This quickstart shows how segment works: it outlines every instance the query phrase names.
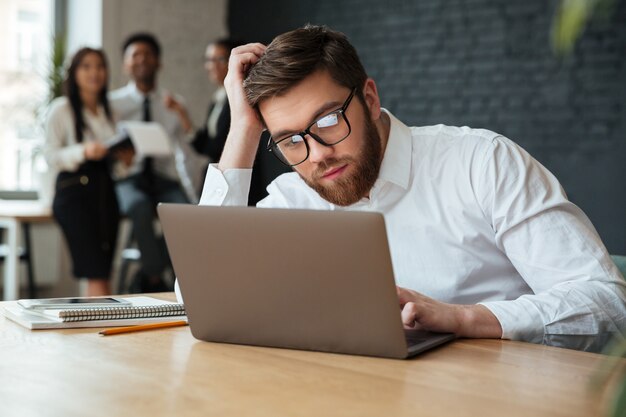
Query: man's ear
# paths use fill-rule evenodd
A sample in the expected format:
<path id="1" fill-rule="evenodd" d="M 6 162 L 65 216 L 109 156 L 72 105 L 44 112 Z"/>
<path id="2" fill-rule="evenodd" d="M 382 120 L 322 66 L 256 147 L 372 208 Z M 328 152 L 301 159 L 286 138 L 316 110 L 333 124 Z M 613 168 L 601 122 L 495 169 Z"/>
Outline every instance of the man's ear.
<path id="1" fill-rule="evenodd" d="M 368 78 L 365 83 L 363 90 L 363 95 L 365 102 L 367 108 L 373 121 L 376 120 L 380 117 L 381 112 L 380 99 L 378 94 L 376 85 L 373 79 Z"/>

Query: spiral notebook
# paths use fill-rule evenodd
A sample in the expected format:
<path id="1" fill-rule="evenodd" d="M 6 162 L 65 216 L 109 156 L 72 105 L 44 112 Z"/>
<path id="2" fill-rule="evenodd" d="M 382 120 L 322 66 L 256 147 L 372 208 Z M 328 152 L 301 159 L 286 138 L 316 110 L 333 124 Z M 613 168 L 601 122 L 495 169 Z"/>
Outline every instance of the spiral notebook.
<path id="1" fill-rule="evenodd" d="M 103 307 L 65 310 L 53 309 L 42 310 L 37 312 L 25 309 L 16 304 L 12 304 L 4 308 L 5 317 L 27 328 L 35 330 L 40 329 L 53 329 L 91 327 L 107 327 L 124 326 L 183 320 L 186 319 L 184 305 L 177 303 L 156 299 L 151 297 L 140 296 L 123 298 L 131 302 L 131 306 Z"/>

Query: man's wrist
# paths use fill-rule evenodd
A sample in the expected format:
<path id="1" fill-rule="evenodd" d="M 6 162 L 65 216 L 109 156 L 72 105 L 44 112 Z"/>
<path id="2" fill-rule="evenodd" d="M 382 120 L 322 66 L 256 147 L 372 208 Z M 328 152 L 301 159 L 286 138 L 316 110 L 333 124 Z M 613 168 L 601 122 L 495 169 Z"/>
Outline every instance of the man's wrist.
<path id="1" fill-rule="evenodd" d="M 263 131 L 263 127 L 253 124 L 244 123 L 240 124 L 232 124 L 228 135 L 228 139 L 235 141 L 249 141 L 253 140 L 258 141 Z"/>
<path id="2" fill-rule="evenodd" d="M 461 337 L 482 338 L 502 338 L 502 329 L 500 323 L 494 314 L 484 306 L 478 304 L 476 305 L 467 305 L 459 306 L 458 315 L 459 328 L 456 334 Z"/>

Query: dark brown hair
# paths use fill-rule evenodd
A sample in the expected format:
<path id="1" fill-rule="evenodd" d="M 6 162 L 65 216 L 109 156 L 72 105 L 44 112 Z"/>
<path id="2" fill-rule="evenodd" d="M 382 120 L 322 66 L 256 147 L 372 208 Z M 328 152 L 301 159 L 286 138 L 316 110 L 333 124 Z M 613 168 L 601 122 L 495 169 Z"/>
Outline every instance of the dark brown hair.
<path id="1" fill-rule="evenodd" d="M 76 138 L 78 142 L 82 142 L 83 136 L 83 130 L 87 127 L 83 117 L 83 104 L 80 95 L 80 89 L 76 80 L 76 72 L 85 57 L 90 54 L 95 54 L 100 57 L 107 73 L 107 80 L 99 94 L 98 102 L 102 105 L 108 119 L 112 120 L 111 113 L 107 97 L 108 73 L 108 69 L 106 57 L 102 50 L 85 47 L 78 50 L 73 57 L 69 66 L 64 84 L 65 95 L 67 96 L 73 112 Z"/>
<path id="2" fill-rule="evenodd" d="M 268 98 L 286 93 L 291 88 L 318 70 L 327 70 L 335 82 L 350 89 L 357 88 L 357 96 L 362 100 L 362 88 L 367 80 L 367 75 L 355 49 L 349 42 L 344 34 L 330 29 L 324 26 L 305 25 L 307 26 L 277 36 L 266 49 L 265 53 L 255 65 L 251 67 L 244 81 L 244 87 L 247 99 L 251 106 L 258 109 L 259 103 Z"/>
<path id="3" fill-rule="evenodd" d="M 160 58 L 161 54 L 161 47 L 157 39 L 153 34 L 145 32 L 138 32 L 140 33 L 135 33 L 126 38 L 122 46 L 122 55 L 123 57 L 130 45 L 137 43 L 144 43 L 148 45 L 152 50 L 157 58 Z"/>
<path id="4" fill-rule="evenodd" d="M 229 56 L 233 48 L 243 45 L 241 44 L 244 44 L 240 41 L 236 39 L 228 38 L 221 38 L 211 41 L 209 45 L 213 45 L 221 47 L 225 49 L 228 53 Z"/>

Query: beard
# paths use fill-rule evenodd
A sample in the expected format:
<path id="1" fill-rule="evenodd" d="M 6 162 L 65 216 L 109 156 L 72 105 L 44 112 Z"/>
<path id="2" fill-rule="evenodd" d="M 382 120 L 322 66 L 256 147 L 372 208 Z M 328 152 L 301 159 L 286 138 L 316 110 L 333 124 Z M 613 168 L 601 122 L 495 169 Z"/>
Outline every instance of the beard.
<path id="1" fill-rule="evenodd" d="M 320 162 L 310 178 L 300 177 L 323 198 L 333 204 L 340 206 L 349 206 L 359 201 L 368 194 L 378 177 L 382 161 L 382 148 L 380 136 L 369 114 L 365 116 L 365 135 L 358 153 L 354 156 L 339 158 L 330 158 Z M 339 167 L 349 163 L 353 168 L 352 172 L 337 179 L 330 185 L 323 185 L 320 180 L 326 171 L 332 167 Z M 349 136 L 346 140 L 350 140 Z"/>

